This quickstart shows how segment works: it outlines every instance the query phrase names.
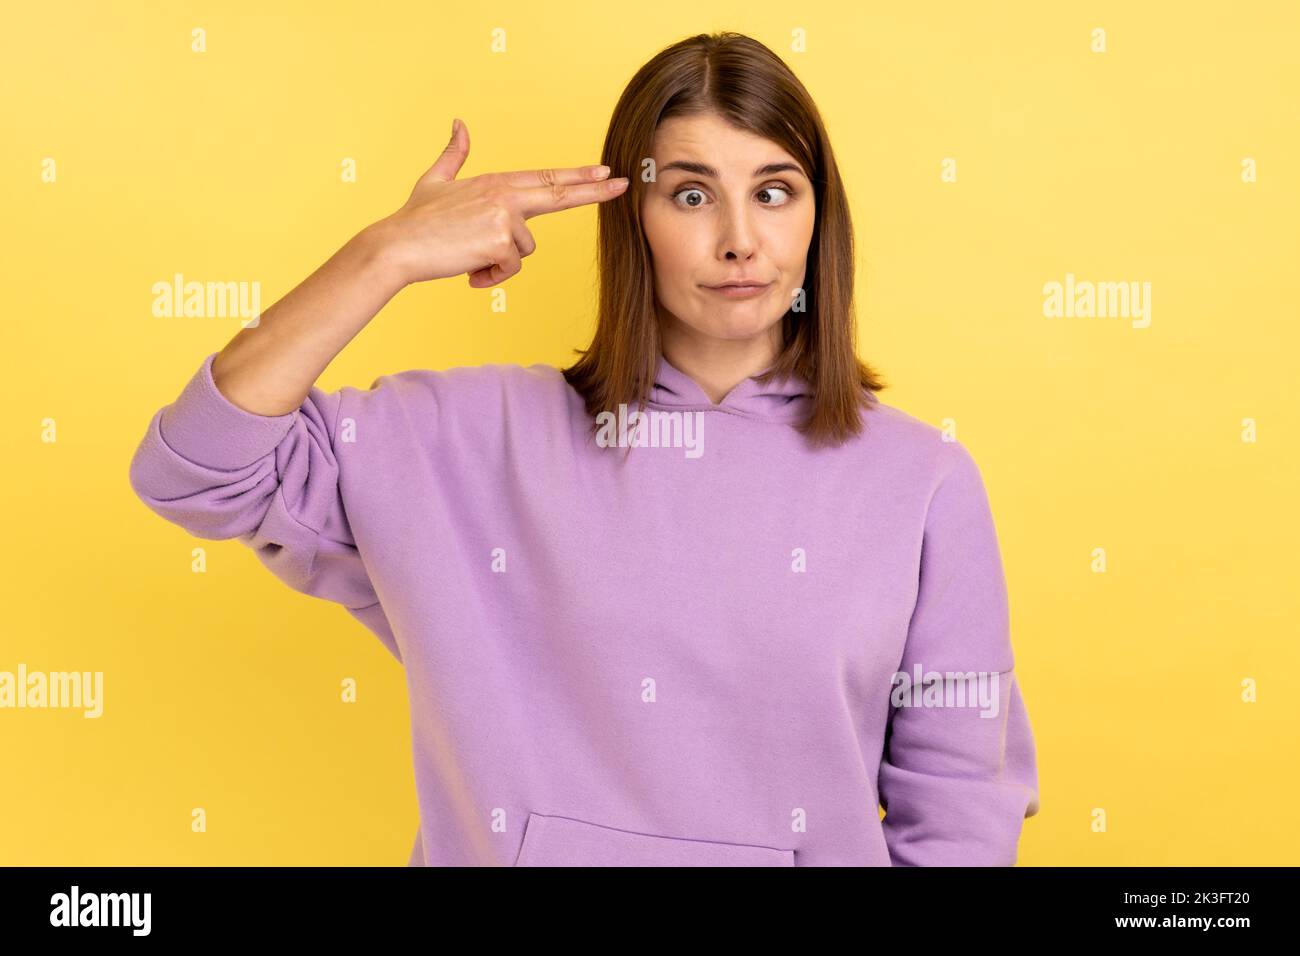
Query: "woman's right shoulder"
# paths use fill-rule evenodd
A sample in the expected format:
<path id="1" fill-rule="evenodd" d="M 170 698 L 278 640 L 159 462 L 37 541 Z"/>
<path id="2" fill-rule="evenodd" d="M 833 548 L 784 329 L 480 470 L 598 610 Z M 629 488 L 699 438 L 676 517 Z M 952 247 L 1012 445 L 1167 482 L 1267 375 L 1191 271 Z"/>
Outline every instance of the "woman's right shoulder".
<path id="1" fill-rule="evenodd" d="M 438 414 L 444 412 L 463 414 L 492 415 L 510 410 L 512 414 L 524 414 L 554 404 L 566 403 L 571 390 L 560 369 L 547 364 L 484 363 L 435 369 L 411 368 L 381 375 L 366 389 L 346 385 L 342 390 L 343 403 L 359 410 L 399 408 L 408 413 Z"/>

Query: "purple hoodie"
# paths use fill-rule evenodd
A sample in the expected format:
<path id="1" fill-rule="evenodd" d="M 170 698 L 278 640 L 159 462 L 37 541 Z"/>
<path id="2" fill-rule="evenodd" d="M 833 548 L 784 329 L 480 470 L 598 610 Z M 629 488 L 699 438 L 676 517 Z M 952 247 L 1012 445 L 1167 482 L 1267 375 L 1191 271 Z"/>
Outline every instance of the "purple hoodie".
<path id="1" fill-rule="evenodd" d="M 201 539 L 241 539 L 290 588 L 341 604 L 399 659 L 407 675 L 420 823 L 409 865 L 1013 865 L 1023 820 L 1038 811 L 1035 748 L 1013 667 L 1006 588 L 995 529 L 980 472 L 964 445 L 873 396 L 863 435 L 837 448 L 812 449 L 792 425 L 810 408 L 805 382 L 744 380 L 715 406 L 695 381 L 661 357 L 647 420 L 617 415 L 595 439 L 581 399 L 555 367 L 500 364 L 385 374 L 368 389 L 312 390 L 299 410 L 273 418 L 246 412 L 222 396 L 211 378 L 212 353 L 176 399 L 154 415 L 130 465 L 130 483 L 150 509 Z"/>

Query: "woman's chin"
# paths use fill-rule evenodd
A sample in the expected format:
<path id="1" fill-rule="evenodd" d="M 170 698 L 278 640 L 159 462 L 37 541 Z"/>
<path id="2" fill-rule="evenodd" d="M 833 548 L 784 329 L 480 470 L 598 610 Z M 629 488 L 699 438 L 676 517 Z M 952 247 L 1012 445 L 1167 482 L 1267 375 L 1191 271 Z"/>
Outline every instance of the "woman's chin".
<path id="1" fill-rule="evenodd" d="M 711 316 L 708 322 L 687 323 L 699 333 L 714 338 L 729 340 L 744 340 L 767 333 L 773 325 L 780 322 L 780 315 L 774 320 L 766 316 L 747 316 L 739 313 L 733 316 Z"/>

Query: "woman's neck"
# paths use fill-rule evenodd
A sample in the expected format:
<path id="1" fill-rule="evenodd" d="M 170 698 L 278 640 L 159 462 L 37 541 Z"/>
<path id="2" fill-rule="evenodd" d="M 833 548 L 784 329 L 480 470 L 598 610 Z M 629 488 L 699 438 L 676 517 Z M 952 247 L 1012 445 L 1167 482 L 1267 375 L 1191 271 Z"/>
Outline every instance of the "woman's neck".
<path id="1" fill-rule="evenodd" d="M 768 330 L 754 337 L 741 339 L 725 339 L 700 335 L 676 320 L 660 321 L 660 348 L 666 360 L 697 383 L 713 404 L 717 404 L 739 383 L 771 366 L 780 352 L 781 322 L 777 323 Z"/>

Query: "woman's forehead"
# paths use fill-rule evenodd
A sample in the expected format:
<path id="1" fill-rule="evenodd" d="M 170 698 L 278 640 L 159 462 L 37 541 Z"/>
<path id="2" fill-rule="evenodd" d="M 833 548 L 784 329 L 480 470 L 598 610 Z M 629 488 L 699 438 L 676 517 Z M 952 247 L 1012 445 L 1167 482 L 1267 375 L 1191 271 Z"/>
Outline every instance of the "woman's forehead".
<path id="1" fill-rule="evenodd" d="M 784 163 L 799 164 L 780 144 L 749 131 L 740 129 L 710 114 L 703 116 L 674 117 L 659 124 L 652 142 L 653 157 L 661 170 L 670 164 L 681 163 L 688 171 L 711 175 L 715 172 L 723 176 L 747 177 L 761 175 L 762 167 Z"/>

